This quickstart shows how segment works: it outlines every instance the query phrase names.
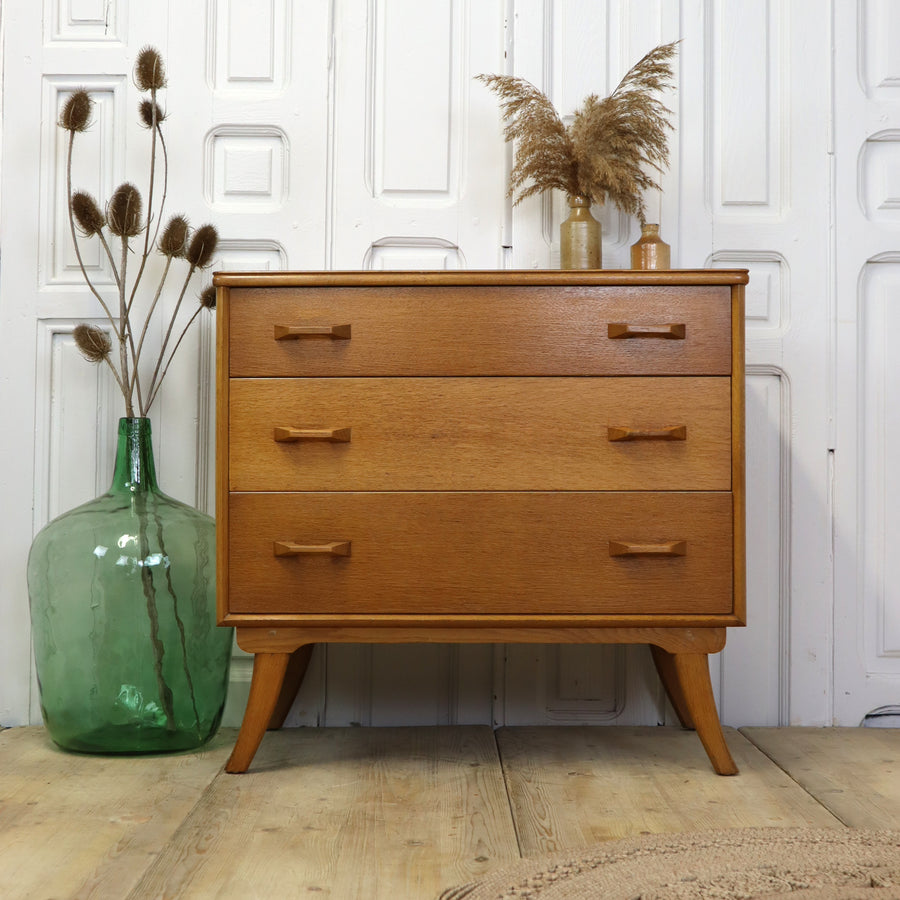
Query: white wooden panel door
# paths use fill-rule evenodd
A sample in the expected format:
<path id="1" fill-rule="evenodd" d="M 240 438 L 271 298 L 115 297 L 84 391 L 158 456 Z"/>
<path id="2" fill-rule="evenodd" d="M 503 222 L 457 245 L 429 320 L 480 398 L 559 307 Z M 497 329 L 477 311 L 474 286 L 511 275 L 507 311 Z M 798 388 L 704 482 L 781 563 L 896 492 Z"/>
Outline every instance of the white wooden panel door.
<path id="1" fill-rule="evenodd" d="M 730 630 L 725 650 L 711 662 L 721 718 L 727 725 L 825 723 L 830 715 L 831 607 L 828 398 L 829 270 L 825 264 L 829 242 L 828 67 L 829 23 L 816 0 L 760 3 L 719 0 L 571 2 L 567 0 L 515 0 L 514 71 L 542 87 L 565 114 L 571 114 L 588 92 L 609 93 L 630 65 L 658 43 L 680 37 L 677 94 L 669 97 L 677 129 L 671 140 L 672 166 L 662 180 L 663 195 L 648 198 L 648 216 L 658 216 L 676 267 L 747 267 L 751 278 L 747 299 L 748 628 Z M 504 701 L 498 717 L 510 721 L 632 723 L 666 718 L 654 674 L 642 650 L 508 647 L 497 693 Z M 545 196 L 527 201 L 515 209 L 509 235 L 513 266 L 557 265 L 562 200 Z M 629 266 L 628 247 L 638 237 L 637 225 L 614 210 L 594 210 L 603 223 L 603 267 Z M 823 74 L 814 88 L 809 72 Z"/>
<path id="2" fill-rule="evenodd" d="M 137 124 L 137 95 L 131 84 L 132 61 L 145 43 L 159 47 L 168 64 L 169 90 L 163 98 L 169 159 L 168 212 L 184 212 L 194 225 L 213 220 L 222 236 L 216 268 L 321 268 L 324 264 L 326 192 L 327 98 L 330 21 L 327 3 L 308 4 L 301 17 L 291 0 L 210 0 L 206 3 L 136 4 L 123 0 L 71 3 L 50 0 L 4 8 L 6 84 L 18 87 L 4 96 L 5 135 L 3 165 L 3 264 L 0 285 L 0 409 L 9 427 L 0 430 L 0 482 L 4 511 L 0 568 L 0 605 L 5 625 L 0 636 L 0 721 L 5 725 L 41 720 L 30 665 L 30 632 L 24 571 L 31 535 L 51 518 L 108 488 L 117 420 L 122 402 L 106 373 L 81 359 L 71 336 L 77 321 L 103 321 L 99 306 L 85 287 L 74 256 L 65 216 L 64 135 L 56 126 L 60 106 L 73 88 L 85 86 L 95 98 L 94 125 L 76 143 L 73 183 L 105 200 L 114 186 L 129 178 L 143 188 L 148 173 L 147 131 Z M 214 333 L 208 316 L 182 345 L 152 414 L 157 467 L 164 491 L 212 512 Z M 250 665 L 239 657 L 228 718 L 240 719 Z M 113 278 L 87 244 L 87 262 L 102 290 L 111 291 Z M 175 297 L 166 295 L 161 304 L 168 312 Z"/>
<path id="3" fill-rule="evenodd" d="M 334 95 L 327 267 L 338 269 L 420 269 L 497 268 L 501 266 L 505 150 L 495 103 L 474 79 L 476 74 L 503 69 L 504 7 L 502 0 L 342 0 L 334 5 Z M 326 666 L 326 696 L 322 720 L 327 724 L 446 724 L 490 721 L 493 655 L 490 646 L 335 645 L 320 650 Z"/>
<path id="4" fill-rule="evenodd" d="M 842 4 L 835 32 L 844 48 L 858 8 L 866 37 L 853 60 L 841 54 L 838 161 L 842 214 L 854 253 L 834 291 L 829 128 L 830 21 L 821 0 L 345 0 L 216 0 L 148 5 L 116 0 L 4 4 L 5 56 L 0 361 L 0 495 L 5 513 L 0 533 L 0 724 L 40 720 L 30 677 L 30 638 L 23 567 L 32 535 L 48 518 L 107 487 L 118 401 L 110 381 L 79 358 L 70 335 L 75 321 L 98 319 L 98 307 L 81 283 L 64 226 L 56 110 L 68 91 L 83 84 L 97 95 L 96 125 L 84 139 L 75 181 L 99 194 L 145 171 L 145 132 L 136 126 L 129 71 L 136 52 L 147 42 L 160 47 L 169 64 L 170 209 L 216 223 L 223 238 L 218 268 L 474 268 L 556 266 L 562 197 L 534 199 L 512 210 L 505 194 L 509 157 L 494 95 L 472 77 L 481 72 L 516 72 L 539 84 L 569 114 L 587 92 L 608 92 L 632 62 L 657 43 L 681 37 L 671 168 L 661 198 L 649 198 L 678 266 L 747 266 L 751 273 L 748 309 L 749 628 L 733 631 L 715 675 L 724 720 L 732 725 L 831 721 L 830 431 L 829 317 L 837 297 L 841 305 L 843 436 L 838 455 L 852 487 L 841 496 L 837 534 L 849 536 L 842 572 L 839 668 L 865 706 L 888 700 L 897 666 L 895 604 L 878 599 L 878 583 L 890 584 L 890 556 L 866 537 L 896 531 L 887 456 L 894 437 L 889 420 L 874 415 L 890 384 L 892 357 L 876 340 L 892 322 L 895 126 L 876 123 L 897 110 L 891 1 Z M 644 647 L 351 647 L 319 648 L 290 723 L 657 722 L 666 714 Z M 208 322 L 182 350 L 154 420 L 160 476 L 168 493 L 207 508 L 212 504 L 212 331 Z M 604 267 L 625 266 L 637 223 L 604 209 Z M 250 663 L 238 656 L 229 717 L 240 716 Z M 855 581 L 860 547 L 880 579 Z M 865 87 L 859 95 L 854 67 L 861 61 Z M 856 169 L 865 175 L 859 212 Z M 854 444 L 853 429 L 872 438 Z"/>
<path id="5" fill-rule="evenodd" d="M 829 247 L 831 236 L 829 116 L 830 21 L 820 0 L 775 0 L 765 4 L 720 1 L 685 4 L 685 19 L 702 13 L 707 39 L 704 91 L 696 80 L 684 85 L 692 96 L 704 92 L 703 117 L 682 121 L 682 133 L 693 137 L 681 150 L 680 265 L 745 266 L 751 271 L 747 307 L 748 628 L 732 631 L 720 661 L 719 696 L 723 721 L 729 724 L 824 724 L 829 721 L 831 698 L 831 491 L 829 342 L 832 301 Z M 686 202 L 689 184 L 695 201 Z"/>
<path id="6" fill-rule="evenodd" d="M 125 102 L 128 26 L 140 29 L 150 43 L 163 39 L 165 21 L 112 1 L 104 4 L 17 4 L 15 9 L 4 8 L 4 85 L 17 87 L 4 93 L 2 265 L 0 284 L 0 409 L 5 426 L 0 430 L 0 492 L 4 513 L 0 534 L 0 608 L 5 626 L 0 633 L 0 723 L 22 724 L 38 716 L 31 680 L 30 641 L 25 565 L 32 536 L 48 519 L 106 489 L 110 483 L 116 412 L 114 387 L 104 373 L 81 361 L 71 336 L 76 321 L 103 321 L 99 307 L 82 284 L 65 226 L 64 181 L 60 176 L 64 142 L 55 125 L 60 104 L 74 87 L 83 85 L 96 94 L 95 127 L 84 138 L 84 154 L 74 164 L 74 179 L 93 193 L 107 192 L 124 178 L 130 145 L 138 129 Z M 86 259 L 101 290 L 109 290 L 111 278 L 95 255 Z M 172 479 L 180 483 L 186 471 L 173 465 Z"/>
<path id="7" fill-rule="evenodd" d="M 900 537 L 900 483 L 897 461 L 900 450 L 900 409 L 897 402 L 900 368 L 896 344 L 900 320 L 900 51 L 900 6 L 887 0 L 867 0 L 854 5 L 837 3 L 835 21 L 835 156 L 837 168 L 836 236 L 837 334 L 838 359 L 835 474 L 836 482 L 835 573 L 835 724 L 856 725 L 872 708 L 900 704 L 900 558 L 896 551 Z"/>
<path id="8" fill-rule="evenodd" d="M 629 67 L 655 46 L 679 38 L 678 4 L 647 0 L 640 2 L 581 0 L 515 0 L 507 71 L 541 87 L 567 121 L 589 93 L 605 95 L 612 91 Z M 645 646 L 540 646 L 508 645 L 497 652 L 495 721 L 499 724 L 652 724 L 664 717 L 663 694 Z M 503 242 L 508 246 L 508 265 L 515 268 L 559 267 L 559 223 L 568 213 L 564 196 L 558 192 L 529 199 L 512 209 Z M 604 207 L 593 210 L 603 227 L 603 268 L 626 268 L 630 265 L 629 246 L 636 239 L 634 222 L 617 210 Z M 678 157 L 678 140 L 670 139 L 673 161 Z M 677 182 L 667 177 L 665 191 L 677 190 Z M 652 197 L 648 209 L 658 212 L 659 199 Z"/>
<path id="9" fill-rule="evenodd" d="M 335 56 L 332 227 L 329 268 L 403 269 L 494 268 L 500 267 L 504 148 L 495 102 L 473 79 L 480 72 L 497 70 L 503 66 L 504 3 L 500 0 L 342 0 L 335 5 Z"/>

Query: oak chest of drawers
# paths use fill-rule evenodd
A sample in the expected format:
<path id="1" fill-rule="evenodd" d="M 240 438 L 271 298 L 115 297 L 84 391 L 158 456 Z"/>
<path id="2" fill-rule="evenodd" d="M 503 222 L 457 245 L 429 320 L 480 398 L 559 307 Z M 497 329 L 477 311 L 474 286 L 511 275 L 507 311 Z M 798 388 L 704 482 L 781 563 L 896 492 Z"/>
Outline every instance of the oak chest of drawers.
<path id="1" fill-rule="evenodd" d="M 706 655 L 724 647 L 726 626 L 744 624 L 743 269 L 664 272 L 490 272 L 218 273 L 217 556 L 219 623 L 236 627 L 239 646 L 256 655 L 249 704 L 228 771 L 246 771 L 267 727 L 279 727 L 299 685 L 314 642 L 624 642 L 649 644 L 660 676 L 682 724 L 696 729 L 717 772 L 735 773 L 713 705 Z"/>

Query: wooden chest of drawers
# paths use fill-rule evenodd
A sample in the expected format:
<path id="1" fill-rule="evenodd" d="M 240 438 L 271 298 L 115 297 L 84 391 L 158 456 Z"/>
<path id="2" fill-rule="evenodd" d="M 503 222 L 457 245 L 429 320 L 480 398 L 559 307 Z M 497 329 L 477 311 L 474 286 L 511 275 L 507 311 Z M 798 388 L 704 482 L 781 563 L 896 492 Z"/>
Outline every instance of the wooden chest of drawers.
<path id="1" fill-rule="evenodd" d="M 239 646 L 256 654 L 250 700 L 228 772 L 246 771 L 267 727 L 278 727 L 291 704 L 315 642 L 638 642 L 650 644 L 660 676 L 683 724 L 696 728 L 717 772 L 736 772 L 724 742 L 712 698 L 706 655 L 724 647 L 725 626 L 744 624 L 743 301 L 745 270 L 664 272 L 219 273 L 217 445 L 218 598 L 221 624 L 236 626 Z"/>

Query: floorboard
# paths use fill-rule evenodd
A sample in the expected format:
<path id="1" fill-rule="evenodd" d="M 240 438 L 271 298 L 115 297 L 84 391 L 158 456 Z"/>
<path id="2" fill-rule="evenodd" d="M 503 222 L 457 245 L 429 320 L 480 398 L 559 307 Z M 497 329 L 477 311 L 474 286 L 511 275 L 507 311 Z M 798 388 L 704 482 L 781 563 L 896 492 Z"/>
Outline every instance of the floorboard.
<path id="1" fill-rule="evenodd" d="M 715 775 L 694 731 L 660 727 L 573 727 L 564 729 L 517 727 L 499 729 L 497 736 L 523 857 L 582 847 L 634 834 L 765 826 L 841 827 L 841 822 L 802 789 L 739 733 L 726 728 L 726 739 L 741 773 L 735 777 Z"/>
<path id="2" fill-rule="evenodd" d="M 735 777 L 715 776 L 695 733 L 676 728 L 598 727 L 504 728 L 495 733 L 487 725 L 437 728 L 288 729 L 267 734 L 248 774 L 231 777 L 222 770 L 236 733 L 226 730 L 202 753 L 152 757 L 103 757 L 66 754 L 54 747 L 40 727 L 0 730 L 0 894 L 4 900 L 159 900 L 243 900 L 329 896 L 338 900 L 432 900 L 446 887 L 472 881 L 519 857 L 580 848 L 625 835 L 760 826 L 900 828 L 900 729 L 726 729 L 726 739 L 742 773 Z"/>
<path id="3" fill-rule="evenodd" d="M 202 752 L 164 756 L 128 757 L 102 757 L 68 754 L 58 749 L 40 728 L 12 728 L 0 732 L 0 865 L 3 900 L 82 897 L 109 898 L 125 896 L 153 859 L 163 849 L 220 770 L 234 740 L 234 733 L 222 733 Z"/>
<path id="4" fill-rule="evenodd" d="M 434 898 L 444 886 L 476 879 L 502 863 L 519 857 L 493 733 L 487 725 L 447 728 L 286 729 L 266 736 L 248 774 L 218 777 L 166 849 L 136 887 L 132 897 L 236 898 L 306 898 L 317 893 L 343 900 Z"/>
<path id="5" fill-rule="evenodd" d="M 848 827 L 900 829 L 900 729 L 868 728 L 744 728 L 741 732 L 784 770 L 806 791 L 829 809 Z"/>

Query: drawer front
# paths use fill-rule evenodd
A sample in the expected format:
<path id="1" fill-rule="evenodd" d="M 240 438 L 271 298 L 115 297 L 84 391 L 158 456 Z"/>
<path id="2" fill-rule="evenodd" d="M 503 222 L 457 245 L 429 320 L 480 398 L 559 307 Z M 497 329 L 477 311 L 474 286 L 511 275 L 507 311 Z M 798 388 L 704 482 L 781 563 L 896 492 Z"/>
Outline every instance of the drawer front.
<path id="1" fill-rule="evenodd" d="M 326 378 L 233 380 L 230 387 L 230 491 L 550 490 L 731 490 L 731 387 L 729 378 L 622 378 Z"/>
<path id="2" fill-rule="evenodd" d="M 372 493 L 234 494 L 228 500 L 228 608 L 231 613 L 319 614 L 729 614 L 732 610 L 732 497 L 727 493 L 454 492 L 450 493 Z"/>
<path id="3" fill-rule="evenodd" d="M 731 292 L 726 286 L 572 286 L 562 287 L 458 286 L 401 286 L 232 288 L 229 293 L 229 374 L 237 377 L 427 375 L 729 375 L 731 371 Z"/>

